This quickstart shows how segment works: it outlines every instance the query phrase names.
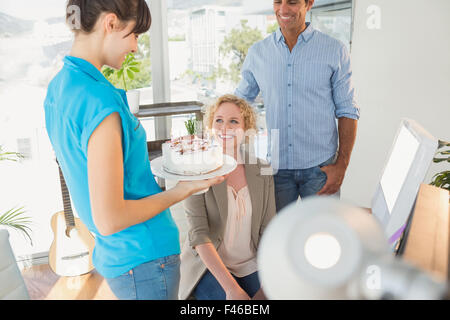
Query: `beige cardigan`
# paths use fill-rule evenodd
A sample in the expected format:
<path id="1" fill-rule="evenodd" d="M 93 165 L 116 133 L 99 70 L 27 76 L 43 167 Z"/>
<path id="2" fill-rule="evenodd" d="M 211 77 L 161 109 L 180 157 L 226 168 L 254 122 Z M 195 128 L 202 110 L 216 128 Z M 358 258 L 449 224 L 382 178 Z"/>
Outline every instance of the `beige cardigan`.
<path id="1" fill-rule="evenodd" d="M 184 207 L 186 212 L 189 228 L 188 236 L 182 249 L 181 257 L 179 299 L 183 300 L 187 299 L 207 269 L 194 247 L 200 244 L 207 243 L 212 243 L 217 250 L 222 242 L 228 211 L 227 186 L 225 180 L 223 183 L 213 186 L 204 194 L 191 196 L 184 201 Z M 259 159 L 258 159 L 257 164 L 245 164 L 245 173 L 252 205 L 252 218 L 251 237 L 255 252 L 258 247 L 260 238 L 265 228 L 276 212 L 274 193 L 274 184 L 272 175 L 261 175 L 261 169 L 268 166 Z"/>

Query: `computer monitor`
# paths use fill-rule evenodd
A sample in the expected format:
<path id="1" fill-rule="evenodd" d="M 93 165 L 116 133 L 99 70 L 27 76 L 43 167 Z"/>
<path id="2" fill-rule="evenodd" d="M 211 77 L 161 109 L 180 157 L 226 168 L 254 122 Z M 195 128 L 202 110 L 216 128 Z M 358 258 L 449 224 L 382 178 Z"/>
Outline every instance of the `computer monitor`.
<path id="1" fill-rule="evenodd" d="M 383 227 L 390 244 L 393 249 L 397 246 L 398 242 L 408 225 L 408 220 L 413 209 L 420 185 L 423 181 L 438 147 L 438 140 L 431 135 L 414 120 L 406 119 L 402 119 L 379 182 L 372 200 L 372 213 L 379 220 Z"/>

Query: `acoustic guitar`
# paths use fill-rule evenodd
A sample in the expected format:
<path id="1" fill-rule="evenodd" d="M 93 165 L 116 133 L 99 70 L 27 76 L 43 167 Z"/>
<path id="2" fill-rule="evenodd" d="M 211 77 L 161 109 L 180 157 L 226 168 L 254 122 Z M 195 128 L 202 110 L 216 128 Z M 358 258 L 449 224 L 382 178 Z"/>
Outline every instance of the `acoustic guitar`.
<path id="1" fill-rule="evenodd" d="M 75 218 L 73 214 L 69 193 L 60 167 L 58 162 L 59 173 L 64 209 L 64 210 L 54 214 L 51 219 L 51 226 L 54 236 L 49 252 L 49 263 L 50 267 L 57 275 L 64 276 L 77 276 L 88 273 L 94 269 L 92 262 L 92 254 L 95 242 L 94 238 L 87 228 L 79 218 Z"/>

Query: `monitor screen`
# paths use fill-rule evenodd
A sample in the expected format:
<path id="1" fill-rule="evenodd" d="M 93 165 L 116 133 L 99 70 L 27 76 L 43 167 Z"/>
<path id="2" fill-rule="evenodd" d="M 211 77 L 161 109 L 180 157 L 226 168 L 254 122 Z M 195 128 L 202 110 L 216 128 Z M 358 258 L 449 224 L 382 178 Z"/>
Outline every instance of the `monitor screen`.
<path id="1" fill-rule="evenodd" d="M 400 130 L 394 145 L 380 182 L 389 212 L 391 214 L 405 180 L 413 162 L 419 146 L 419 142 L 410 131 L 405 126 L 401 126 Z"/>
<path id="2" fill-rule="evenodd" d="M 438 140 L 431 135 L 416 122 L 413 120 L 403 119 L 398 130 L 394 140 L 388 157 L 372 200 L 372 212 L 382 225 L 390 244 L 394 248 L 406 229 L 409 217 L 412 212 L 418 191 L 425 178 L 426 174 L 438 147 Z"/>

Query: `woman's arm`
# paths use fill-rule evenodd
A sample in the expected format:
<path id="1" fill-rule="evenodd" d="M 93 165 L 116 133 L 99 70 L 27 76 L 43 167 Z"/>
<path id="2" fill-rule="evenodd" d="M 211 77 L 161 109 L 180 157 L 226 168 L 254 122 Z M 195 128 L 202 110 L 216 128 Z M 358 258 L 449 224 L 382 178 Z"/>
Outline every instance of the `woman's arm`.
<path id="1" fill-rule="evenodd" d="M 122 135 L 121 119 L 118 113 L 113 113 L 104 119 L 94 131 L 91 136 L 88 143 L 88 157 L 87 161 L 89 190 L 93 219 L 98 231 L 103 235 L 110 235 L 137 224 L 147 221 L 166 209 L 196 192 L 223 181 L 223 176 L 203 181 L 183 182 L 178 183 L 173 189 L 137 200 L 125 200 L 123 190 L 124 177 L 123 166 Z"/>
<path id="2" fill-rule="evenodd" d="M 249 300 L 250 298 L 247 294 L 239 285 L 222 261 L 220 257 L 212 243 L 205 243 L 196 246 L 195 248 L 197 251 L 201 259 L 208 269 L 214 276 L 225 291 L 227 300 Z"/>
<path id="3" fill-rule="evenodd" d="M 274 181 L 273 176 L 269 176 L 269 186 L 267 203 L 261 224 L 260 229 L 260 239 L 266 228 L 269 223 L 270 223 L 271 219 L 275 217 L 276 213 L 276 205 L 275 198 Z"/>
<path id="4" fill-rule="evenodd" d="M 260 241 L 263 234 L 267 226 L 276 214 L 275 192 L 274 187 L 274 181 L 273 176 L 269 176 L 269 183 L 267 205 L 265 209 L 263 217 L 260 228 L 258 247 L 259 248 Z M 267 300 L 264 292 L 262 286 L 252 298 L 252 300 Z M 260 267 L 258 265 L 258 270 Z"/>

